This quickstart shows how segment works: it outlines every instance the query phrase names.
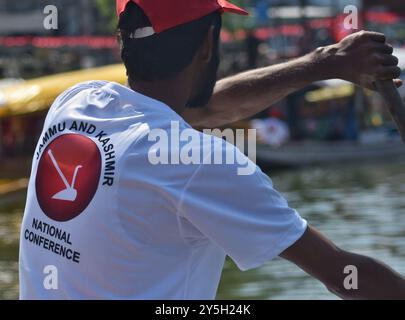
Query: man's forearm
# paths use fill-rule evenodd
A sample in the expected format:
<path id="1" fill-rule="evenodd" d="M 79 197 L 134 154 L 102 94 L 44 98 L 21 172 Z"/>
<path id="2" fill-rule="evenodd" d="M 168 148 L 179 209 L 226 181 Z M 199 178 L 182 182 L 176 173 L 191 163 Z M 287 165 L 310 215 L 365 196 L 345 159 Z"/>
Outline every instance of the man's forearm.
<path id="1" fill-rule="evenodd" d="M 399 274 L 383 263 L 372 258 L 345 251 L 340 249 L 323 235 L 313 227 L 309 225 L 303 236 L 281 254 L 281 257 L 290 261 L 315 278 L 319 280 L 332 292 L 342 298 L 347 299 L 405 299 L 405 279 Z M 351 269 L 345 270 L 350 265 Z"/>
<path id="2" fill-rule="evenodd" d="M 202 128 L 208 128 L 217 127 L 243 119 L 247 118 L 260 112 L 290 94 L 316 81 L 332 78 L 337 76 L 334 70 L 334 66 L 330 65 L 328 61 L 328 53 L 326 48 L 320 48 L 315 51 L 303 57 L 287 62 L 259 69 L 249 71 L 218 81 L 211 99 L 207 107 L 199 109 L 187 109 L 183 116 L 189 123 L 195 127 Z"/>
<path id="3" fill-rule="evenodd" d="M 329 290 L 342 298 L 347 299 L 405 299 L 405 279 L 399 274 L 383 263 L 372 258 L 348 252 L 343 252 L 344 258 L 340 261 L 338 271 L 343 270 L 345 266 L 350 265 L 357 268 L 356 276 L 358 279 L 357 288 L 344 288 L 344 277 L 348 276 L 341 273 L 342 278 L 334 280 L 332 285 L 328 286 Z"/>

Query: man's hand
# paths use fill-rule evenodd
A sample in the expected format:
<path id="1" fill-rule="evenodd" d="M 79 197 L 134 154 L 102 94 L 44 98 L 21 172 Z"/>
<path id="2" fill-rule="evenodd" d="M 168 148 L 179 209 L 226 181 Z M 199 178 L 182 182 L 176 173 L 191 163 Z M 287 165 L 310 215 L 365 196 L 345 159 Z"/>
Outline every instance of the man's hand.
<path id="1" fill-rule="evenodd" d="M 375 90 L 374 83 L 377 80 L 389 80 L 394 79 L 398 87 L 403 83 L 398 79 L 402 71 L 398 66 L 398 58 L 392 55 L 393 51 L 393 47 L 386 43 L 386 38 L 383 34 L 374 32 L 362 31 L 348 36 L 338 43 L 330 46 L 318 49 L 319 54 L 325 54 L 325 67 L 332 67 L 337 77 L 357 84 L 368 89 Z"/>

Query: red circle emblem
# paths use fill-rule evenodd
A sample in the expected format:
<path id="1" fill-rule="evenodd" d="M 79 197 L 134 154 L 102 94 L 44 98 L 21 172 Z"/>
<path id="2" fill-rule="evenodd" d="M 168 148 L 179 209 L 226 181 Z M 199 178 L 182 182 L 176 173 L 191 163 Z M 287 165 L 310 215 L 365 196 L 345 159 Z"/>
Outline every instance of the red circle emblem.
<path id="1" fill-rule="evenodd" d="M 39 161 L 36 178 L 36 192 L 38 201 L 41 208 L 46 215 L 53 220 L 62 222 L 70 220 L 76 217 L 84 211 L 93 198 L 98 187 L 101 171 L 101 155 L 96 143 L 89 138 L 78 134 L 66 134 L 58 137 L 49 144 L 44 151 Z"/>

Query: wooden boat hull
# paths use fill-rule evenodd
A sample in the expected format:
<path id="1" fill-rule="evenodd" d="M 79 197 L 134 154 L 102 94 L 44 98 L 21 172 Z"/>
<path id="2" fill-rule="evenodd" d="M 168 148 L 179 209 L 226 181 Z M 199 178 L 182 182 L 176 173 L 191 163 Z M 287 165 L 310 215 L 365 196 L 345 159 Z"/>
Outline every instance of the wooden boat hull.
<path id="1" fill-rule="evenodd" d="M 278 148 L 274 148 L 261 144 L 257 145 L 257 161 L 259 165 L 275 167 L 293 167 L 312 166 L 342 164 L 350 164 L 356 162 L 392 161 L 394 159 L 405 158 L 405 145 L 399 141 L 386 142 L 363 144 L 355 142 L 348 142 L 292 143 Z"/>

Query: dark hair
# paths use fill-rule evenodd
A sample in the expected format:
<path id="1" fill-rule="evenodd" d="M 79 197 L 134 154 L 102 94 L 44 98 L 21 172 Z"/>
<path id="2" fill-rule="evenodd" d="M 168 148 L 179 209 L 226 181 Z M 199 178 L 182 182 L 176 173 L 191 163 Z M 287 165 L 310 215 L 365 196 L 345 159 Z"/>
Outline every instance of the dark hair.
<path id="1" fill-rule="evenodd" d="M 175 76 L 190 64 L 196 53 L 201 46 L 205 38 L 210 27 L 214 25 L 214 34 L 217 38 L 215 41 L 219 42 L 219 35 L 221 27 L 221 16 L 219 12 L 215 12 L 196 20 L 145 38 L 137 39 L 131 39 L 129 35 L 139 28 L 151 26 L 150 21 L 139 6 L 132 2 L 129 2 L 124 12 L 120 15 L 118 29 L 118 35 L 121 47 L 121 57 L 126 67 L 129 83 L 139 80 L 146 81 L 153 81 L 161 79 L 169 79 Z"/>

